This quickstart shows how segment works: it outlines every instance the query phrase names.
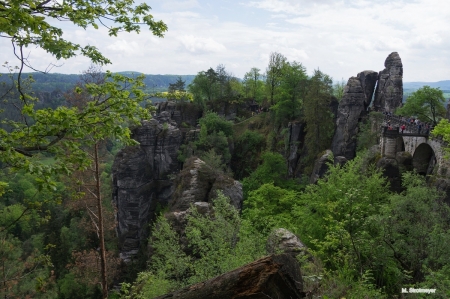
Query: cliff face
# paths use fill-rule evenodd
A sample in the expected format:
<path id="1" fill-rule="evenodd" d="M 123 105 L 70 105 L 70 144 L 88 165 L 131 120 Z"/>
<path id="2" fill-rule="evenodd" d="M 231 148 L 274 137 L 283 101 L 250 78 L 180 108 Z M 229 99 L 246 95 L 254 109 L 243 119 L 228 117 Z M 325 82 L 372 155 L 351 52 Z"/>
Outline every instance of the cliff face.
<path id="1" fill-rule="evenodd" d="M 183 143 L 195 140 L 200 130 L 192 130 L 182 133 L 177 124 L 172 118 L 173 114 L 168 111 L 164 111 L 159 115 L 149 121 L 142 122 L 142 126 L 133 130 L 133 138 L 141 144 L 125 148 L 116 155 L 113 166 L 113 200 L 117 210 L 117 232 L 121 257 L 125 261 L 129 261 L 132 256 L 136 255 L 144 241 L 149 237 L 149 223 L 155 219 L 158 207 L 169 207 L 170 212 L 186 211 L 194 203 L 201 206 L 212 198 L 216 196 L 218 190 L 222 190 L 224 194 L 230 198 L 232 203 L 236 208 L 240 209 L 242 205 L 242 185 L 228 176 L 207 166 L 199 159 L 192 159 L 186 162 L 181 172 L 181 165 L 177 159 L 178 151 Z"/>
<path id="2" fill-rule="evenodd" d="M 166 111 L 158 118 L 145 122 L 133 131 L 133 138 L 139 142 L 140 146 L 127 147 L 120 151 L 115 158 L 113 166 L 113 200 L 117 209 L 117 228 L 121 257 L 126 261 L 139 250 L 141 243 L 148 235 L 148 222 L 154 218 L 158 204 L 166 206 L 173 192 L 173 185 L 168 176 L 177 173 L 180 169 L 180 165 L 177 159 L 177 152 L 182 142 L 182 135 L 175 123 L 170 121 L 170 117 Z"/>
<path id="3" fill-rule="evenodd" d="M 403 76 L 403 67 L 401 59 L 397 52 L 392 52 L 387 58 L 384 65 L 385 69 L 380 72 L 378 78 L 378 82 L 375 94 L 374 107 L 376 111 L 384 111 L 394 112 L 395 109 L 401 105 L 403 96 L 403 84 L 402 80 Z"/>
<path id="4" fill-rule="evenodd" d="M 378 111 L 385 111 L 392 112 L 401 105 L 403 94 L 403 85 L 402 81 L 403 69 L 402 63 L 398 52 L 393 52 L 387 58 L 385 62 L 385 69 L 379 73 L 372 71 L 365 71 L 360 73 L 356 76 L 349 79 L 344 91 L 344 95 L 338 107 L 338 115 L 336 123 L 336 129 L 332 144 L 332 149 L 335 159 L 339 157 L 345 157 L 346 160 L 355 158 L 356 153 L 356 137 L 358 133 L 358 124 L 363 118 L 367 114 L 367 110 L 374 96 L 373 110 Z M 375 97 L 373 93 L 376 85 Z"/>
<path id="5" fill-rule="evenodd" d="M 332 144 L 332 151 L 335 157 L 342 156 L 348 159 L 353 159 L 356 154 L 356 136 L 358 132 L 358 124 L 367 113 L 367 108 L 370 104 L 376 83 L 378 73 L 373 71 L 365 71 L 358 74 L 357 77 L 352 77 L 349 79 L 345 88 L 343 97 L 339 104 L 336 125 L 336 129 Z"/>

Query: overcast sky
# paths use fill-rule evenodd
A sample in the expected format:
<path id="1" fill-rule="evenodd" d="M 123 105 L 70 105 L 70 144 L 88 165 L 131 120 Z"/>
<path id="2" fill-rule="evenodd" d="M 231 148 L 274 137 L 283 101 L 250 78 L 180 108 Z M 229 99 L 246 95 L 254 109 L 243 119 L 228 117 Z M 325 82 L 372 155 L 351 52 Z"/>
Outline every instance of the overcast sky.
<path id="1" fill-rule="evenodd" d="M 376 1 L 356 0 L 267 0 L 253 1 L 231 0 L 153 0 L 147 2 L 152 8 L 152 13 L 157 20 L 163 20 L 170 28 L 163 39 L 155 37 L 145 30 L 138 34 L 121 34 L 117 37 L 108 37 L 105 29 L 87 31 L 64 24 L 65 37 L 73 41 L 98 47 L 114 63 L 103 68 L 115 71 L 136 71 L 148 74 L 195 74 L 200 71 L 223 64 L 229 72 L 240 78 L 253 67 L 265 70 L 271 52 L 278 52 L 290 59 L 302 63 L 310 75 L 317 67 L 337 80 L 346 79 L 364 70 L 381 71 L 384 67 L 384 61 L 391 52 L 399 52 L 404 68 L 404 81 L 429 81 L 450 80 L 450 0 L 380 0 Z M 64 63 L 63 67 L 55 68 L 51 72 L 66 73 L 79 73 L 90 65 L 87 59 L 79 57 L 65 61 L 56 61 L 39 49 L 33 48 L 28 50 L 30 62 L 37 68 L 44 69 L 48 63 Z M 15 62 L 12 56 L 10 42 L 0 38 L 0 51 L 3 61 Z"/>

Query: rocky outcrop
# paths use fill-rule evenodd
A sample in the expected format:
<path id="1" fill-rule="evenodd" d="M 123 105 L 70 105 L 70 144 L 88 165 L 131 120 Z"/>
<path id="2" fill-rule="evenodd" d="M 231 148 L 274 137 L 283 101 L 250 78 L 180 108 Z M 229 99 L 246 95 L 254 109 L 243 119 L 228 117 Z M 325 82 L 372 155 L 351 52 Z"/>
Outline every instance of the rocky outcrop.
<path id="1" fill-rule="evenodd" d="M 133 130 L 132 137 L 141 144 L 137 146 L 127 147 L 120 151 L 115 158 L 113 166 L 113 198 L 117 211 L 117 232 L 121 257 L 126 261 L 132 256 L 136 254 L 141 244 L 148 236 L 148 224 L 153 218 L 158 205 L 167 205 L 173 193 L 174 188 L 169 176 L 179 172 L 180 165 L 177 159 L 177 153 L 182 141 L 182 135 L 176 124 L 172 121 L 168 112 L 164 112 L 157 118 L 143 122 L 141 126 Z"/>
<path id="2" fill-rule="evenodd" d="M 403 67 L 401 59 L 397 52 L 392 52 L 387 58 L 384 65 L 385 69 L 380 72 L 378 78 L 378 82 L 375 94 L 375 97 L 373 106 L 376 111 L 386 111 L 393 112 L 396 108 L 401 106 L 403 95 L 403 84 L 402 80 L 403 76 Z"/>
<path id="3" fill-rule="evenodd" d="M 377 168 L 379 168 L 390 184 L 390 190 L 394 192 L 401 192 L 402 190 L 402 186 L 401 182 L 402 182 L 400 169 L 398 161 L 395 158 L 383 157 L 377 161 Z"/>
<path id="4" fill-rule="evenodd" d="M 171 212 L 187 210 L 191 204 L 201 202 L 209 202 L 217 196 L 217 191 L 221 190 L 224 195 L 230 198 L 230 203 L 238 209 L 241 209 L 243 197 L 242 184 L 228 176 L 220 171 L 213 169 L 198 158 L 193 157 L 185 162 L 183 169 L 177 176 L 175 180 L 176 190 L 169 204 L 169 209 Z"/>
<path id="5" fill-rule="evenodd" d="M 326 150 L 315 162 L 313 171 L 310 177 L 310 182 L 311 184 L 315 184 L 318 180 L 324 176 L 328 170 L 329 166 L 328 168 L 327 162 L 330 162 L 330 158 L 331 158 L 333 154 L 331 150 Z"/>
<path id="6" fill-rule="evenodd" d="M 255 299 L 276 298 L 281 299 L 304 298 L 305 294 L 303 291 L 303 280 L 301 275 L 299 263 L 291 256 L 287 254 L 281 254 L 264 257 L 251 263 L 216 277 L 155 298 L 156 299 L 193 299 L 204 298 L 213 299 L 236 298 L 250 298 Z"/>
<path id="7" fill-rule="evenodd" d="M 300 166 L 299 165 L 300 156 L 301 156 L 304 143 L 305 136 L 306 134 L 305 130 L 306 124 L 303 122 L 290 122 L 288 125 L 289 134 L 288 132 L 289 139 L 288 144 L 288 151 L 289 149 L 287 161 L 288 167 L 288 173 L 290 177 L 296 177 L 298 174 Z"/>
<path id="8" fill-rule="evenodd" d="M 283 228 L 279 228 L 274 230 L 268 237 L 266 248 L 267 252 L 271 254 L 275 254 L 279 252 L 290 254 L 294 259 L 299 254 L 306 254 L 307 247 L 305 246 L 297 236 L 288 230 Z"/>
<path id="9" fill-rule="evenodd" d="M 332 151 L 335 157 L 342 156 L 348 159 L 353 159 L 356 154 L 356 136 L 358 132 L 358 124 L 367 113 L 367 108 L 370 104 L 377 76 L 377 73 L 372 71 L 365 71 L 358 74 L 357 77 L 352 77 L 349 79 L 345 88 L 343 97 L 339 104 L 336 125 L 336 129 L 332 144 Z"/>
<path id="10" fill-rule="evenodd" d="M 164 112 L 168 112 L 172 119 L 172 120 L 176 122 L 179 127 L 183 127 L 187 126 L 194 127 L 197 125 L 198 121 L 202 116 L 203 111 L 196 105 L 192 103 L 188 102 L 182 102 L 166 101 L 164 102 L 160 102 L 155 105 L 157 116 Z"/>
<path id="11" fill-rule="evenodd" d="M 378 77 L 378 73 L 373 71 L 367 71 L 367 70 L 357 74 L 357 77 L 360 82 L 364 95 L 364 109 L 367 110 L 367 109 L 371 103 L 373 96 Z"/>

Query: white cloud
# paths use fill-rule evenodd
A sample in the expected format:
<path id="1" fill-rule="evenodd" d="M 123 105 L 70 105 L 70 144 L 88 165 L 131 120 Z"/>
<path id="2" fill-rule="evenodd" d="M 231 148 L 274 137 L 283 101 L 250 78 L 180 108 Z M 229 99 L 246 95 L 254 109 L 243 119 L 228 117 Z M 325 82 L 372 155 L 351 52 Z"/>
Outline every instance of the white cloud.
<path id="1" fill-rule="evenodd" d="M 450 64 L 450 0 L 380 0 L 376 2 L 365 0 L 282 0 L 241 1 L 238 5 L 235 1 L 186 0 L 182 1 L 168 0 L 150 3 L 154 17 L 167 23 L 169 30 L 163 39 L 156 38 L 147 30 L 143 28 L 141 34 L 120 33 L 117 38 L 108 37 L 106 29 L 86 30 L 63 24 L 64 36 L 74 42 L 84 45 L 88 44 L 98 47 L 114 64 L 104 67 L 113 71 L 132 70 L 148 73 L 195 74 L 199 71 L 222 64 L 235 75 L 241 77 L 253 67 L 265 70 L 271 52 L 280 52 L 291 60 L 296 60 L 304 65 L 309 73 L 318 68 L 336 79 L 347 78 L 367 69 L 378 71 L 384 68 L 384 61 L 391 51 L 398 51 L 405 67 L 404 76 L 405 81 L 433 81 L 450 79 L 448 68 Z M 78 58 L 65 61 L 65 65 L 56 71 L 67 73 L 77 73 L 89 66 L 88 59 Z M 44 67 L 54 59 L 31 48 L 31 59 Z M 0 51 L 4 59 L 12 61 L 9 41 L 0 38 Z"/>
<path id="2" fill-rule="evenodd" d="M 196 37 L 192 35 L 185 35 L 180 37 L 179 38 L 180 42 L 182 43 L 186 50 L 192 53 L 198 54 L 211 53 L 217 53 L 225 51 L 226 47 L 220 43 L 211 38 Z"/>
<path id="3" fill-rule="evenodd" d="M 133 41 L 129 42 L 125 40 L 121 39 L 120 39 L 109 45 L 106 48 L 110 50 L 115 52 L 119 52 L 126 55 L 132 55 L 138 52 L 139 50 L 139 46 L 137 42 Z"/>
<path id="4" fill-rule="evenodd" d="M 186 10 L 199 7 L 200 6 L 197 0 L 192 0 L 178 1 L 174 0 L 164 0 L 162 4 L 162 8 L 166 10 L 176 10 L 178 11 L 182 10 Z"/>

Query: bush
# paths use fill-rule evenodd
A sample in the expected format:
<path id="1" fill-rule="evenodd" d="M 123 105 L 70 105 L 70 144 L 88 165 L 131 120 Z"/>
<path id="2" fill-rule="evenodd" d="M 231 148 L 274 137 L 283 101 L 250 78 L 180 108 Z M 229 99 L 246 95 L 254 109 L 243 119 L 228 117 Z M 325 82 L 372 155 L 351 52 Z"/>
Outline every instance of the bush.
<path id="1" fill-rule="evenodd" d="M 150 263 L 150 268 L 148 272 L 141 273 L 134 285 L 125 287 L 125 298 L 151 298 L 180 288 L 191 284 L 209 279 L 255 260 L 265 254 L 265 241 L 246 221 L 242 221 L 237 210 L 229 203 L 229 199 L 220 193 L 213 203 L 213 212 L 206 215 L 200 214 L 195 207 L 191 207 L 187 220 L 185 231 L 187 245 L 181 245 L 180 236 L 171 226 L 166 217 L 160 216 L 154 226 L 151 239 L 153 252 Z M 189 256 L 186 252 L 192 253 Z"/>

